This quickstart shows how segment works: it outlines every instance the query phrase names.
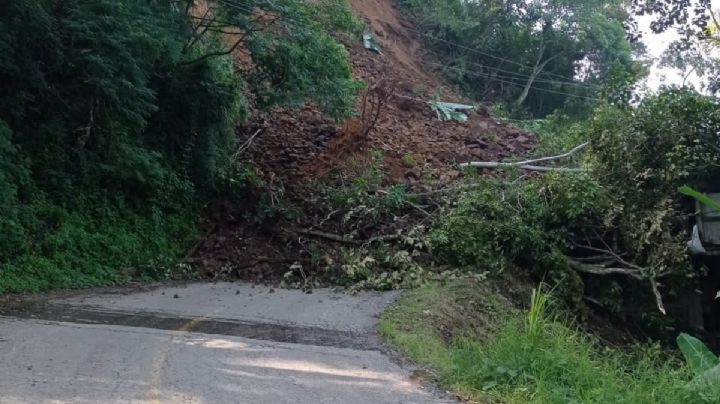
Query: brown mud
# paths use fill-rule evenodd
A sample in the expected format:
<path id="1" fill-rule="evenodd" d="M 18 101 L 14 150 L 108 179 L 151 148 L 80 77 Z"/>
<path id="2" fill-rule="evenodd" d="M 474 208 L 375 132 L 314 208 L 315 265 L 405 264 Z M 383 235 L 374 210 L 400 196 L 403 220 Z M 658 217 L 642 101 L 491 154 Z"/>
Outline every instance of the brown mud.
<path id="1" fill-rule="evenodd" d="M 238 140 L 241 144 L 257 133 L 245 154 L 255 165 L 269 190 L 266 198 L 272 202 L 282 199 L 299 208 L 299 216 L 291 223 L 251 224 L 244 215 L 244 207 L 222 202 L 209 209 L 206 238 L 195 249 L 190 261 L 211 277 L 230 276 L 262 281 L 276 278 L 295 260 L 307 259 L 303 246 L 306 240 L 282 230 L 290 226 L 305 227 L 315 225 L 328 212 L 319 212 L 313 195 L 317 182 L 338 183 L 337 171 L 347 169 L 348 163 L 365 161 L 370 150 L 380 151 L 383 156 L 384 185 L 403 184 L 410 190 L 446 186 L 462 175 L 456 164 L 473 160 L 495 160 L 522 155 L 536 144 L 533 136 L 492 117 L 483 106 L 472 112 L 467 123 L 441 122 L 427 102 L 435 98 L 450 102 L 473 103 L 457 94 L 436 72 L 428 70 L 426 62 L 433 60 L 411 29 L 412 25 L 399 11 L 393 0 L 349 0 L 351 7 L 373 33 L 383 51 L 383 56 L 366 49 L 359 43 L 344 43 L 348 52 L 354 78 L 367 84 L 368 97 L 358 96 L 357 111 L 379 109 L 379 114 L 363 119 L 359 116 L 344 122 L 334 122 L 312 105 L 306 105 L 297 110 L 277 107 L 269 111 L 256 111 L 251 119 L 238 129 Z"/>

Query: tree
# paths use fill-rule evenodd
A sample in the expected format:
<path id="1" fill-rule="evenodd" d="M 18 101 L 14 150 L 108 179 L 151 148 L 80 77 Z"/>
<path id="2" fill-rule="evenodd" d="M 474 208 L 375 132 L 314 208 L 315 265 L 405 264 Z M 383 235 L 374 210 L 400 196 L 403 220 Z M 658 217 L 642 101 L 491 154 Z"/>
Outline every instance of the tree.
<path id="1" fill-rule="evenodd" d="M 205 14 L 189 0 L 25 0 L 0 2 L 0 217 L 0 292 L 105 284 L 119 280 L 117 268 L 144 267 L 148 276 L 162 276 L 161 265 L 146 265 L 151 258 L 179 256 L 196 231 L 199 206 L 216 193 L 242 189 L 248 176 L 228 167 L 227 160 L 235 149 L 235 127 L 250 114 L 248 97 L 265 107 L 313 102 L 338 119 L 351 113 L 357 84 L 352 79 L 344 50 L 327 30 L 338 28 L 338 35 L 355 24 L 346 8 L 327 10 L 320 6 L 339 0 L 234 2 L 229 0 L 198 2 L 210 6 Z M 244 66 L 237 62 L 241 52 L 252 61 Z"/>
<path id="2" fill-rule="evenodd" d="M 424 18 L 428 38 L 455 79 L 479 98 L 502 100 L 517 109 L 521 107 L 536 116 L 544 116 L 571 101 L 577 105 L 594 99 L 611 72 L 621 69 L 637 76 L 642 72 L 632 58 L 632 48 L 625 36 L 623 24 L 628 17 L 620 1 L 518 0 L 465 2 L 459 0 L 450 2 L 434 1 L 423 3 L 405 0 L 404 4 L 415 12 L 416 18 Z"/>
<path id="3" fill-rule="evenodd" d="M 633 14 L 640 16 L 647 15 L 655 17 L 650 26 L 653 32 L 658 33 L 664 32 L 670 29 L 679 29 L 684 38 L 688 40 L 695 36 L 704 35 L 708 26 L 708 18 L 710 17 L 711 3 L 712 0 L 630 0 L 630 6 Z"/>
<path id="4" fill-rule="evenodd" d="M 697 89 L 710 94 L 717 94 L 720 90 L 720 60 L 717 56 L 717 52 L 720 41 L 717 28 L 719 26 L 717 14 L 711 7 L 711 0 L 685 0 L 677 2 L 653 2 L 637 1 L 633 2 L 633 10 L 638 15 L 651 15 L 655 17 L 651 24 L 651 29 L 655 32 L 661 32 L 672 30 L 677 31 L 678 37 L 667 49 L 662 56 L 660 62 L 662 66 L 679 70 L 683 77 L 683 86 L 691 86 L 687 79 L 693 74 L 697 76 L 700 82 Z"/>
<path id="5" fill-rule="evenodd" d="M 346 50 L 331 37 L 330 32 L 350 34 L 358 32 L 358 25 L 349 11 L 340 0 L 323 0 L 311 3 L 298 0 L 278 2 L 267 0 L 257 0 L 246 2 L 231 0 L 209 1 L 201 7 L 188 0 L 178 0 L 183 4 L 192 22 L 190 28 L 192 35 L 183 48 L 184 59 L 180 65 L 189 65 L 204 61 L 208 58 L 235 53 L 243 54 L 252 60 L 253 69 L 245 67 L 246 77 L 260 106 L 283 105 L 297 106 L 307 101 L 315 102 L 321 109 L 337 118 L 350 116 L 354 105 L 354 97 L 359 85 L 352 80 Z M 207 52 L 196 50 L 209 42 L 216 43 L 216 47 Z M 222 41 L 215 41 L 220 34 Z"/>

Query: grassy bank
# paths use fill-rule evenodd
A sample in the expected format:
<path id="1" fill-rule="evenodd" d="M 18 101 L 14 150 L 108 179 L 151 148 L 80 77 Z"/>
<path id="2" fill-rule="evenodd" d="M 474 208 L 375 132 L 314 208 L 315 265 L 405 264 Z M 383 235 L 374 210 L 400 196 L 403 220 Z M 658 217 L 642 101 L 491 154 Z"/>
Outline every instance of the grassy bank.
<path id="1" fill-rule="evenodd" d="M 443 386 L 468 401 L 487 403 L 654 403 L 703 402 L 696 394 L 685 387 L 693 376 L 680 360 L 671 357 L 655 346 L 635 346 L 624 350 L 603 346 L 593 337 L 577 329 L 553 314 L 548 296 L 544 294 L 535 295 L 527 311 L 518 309 L 486 285 L 468 281 L 458 281 L 443 285 L 433 284 L 408 292 L 381 318 L 380 331 L 396 348 L 416 362 L 431 369 Z"/>

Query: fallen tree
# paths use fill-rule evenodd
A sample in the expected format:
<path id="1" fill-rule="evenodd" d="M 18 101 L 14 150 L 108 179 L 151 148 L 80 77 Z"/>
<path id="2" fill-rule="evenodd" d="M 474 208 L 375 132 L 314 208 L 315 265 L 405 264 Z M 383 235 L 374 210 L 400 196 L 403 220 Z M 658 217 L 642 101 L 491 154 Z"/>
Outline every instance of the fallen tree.
<path id="1" fill-rule="evenodd" d="M 548 172 L 548 171 L 571 172 L 578 172 L 582 170 L 578 168 L 552 167 L 534 165 L 537 163 L 558 160 L 571 157 L 588 146 L 587 142 L 577 146 L 566 153 L 559 155 L 515 162 L 471 162 L 460 164 L 462 168 L 468 167 L 483 168 L 518 168 L 526 170 Z"/>

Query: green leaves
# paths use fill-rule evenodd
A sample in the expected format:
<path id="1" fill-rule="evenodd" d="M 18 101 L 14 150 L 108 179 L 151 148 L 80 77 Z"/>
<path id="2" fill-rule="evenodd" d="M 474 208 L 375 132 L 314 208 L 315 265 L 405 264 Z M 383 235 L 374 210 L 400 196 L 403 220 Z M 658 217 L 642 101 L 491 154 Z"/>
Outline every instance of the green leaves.
<path id="1" fill-rule="evenodd" d="M 435 222 L 428 241 L 433 253 L 455 264 L 473 267 L 480 271 L 499 272 L 508 261 L 525 268 L 562 272 L 568 268 L 560 252 L 566 249 L 571 236 L 585 227 L 597 224 L 605 199 L 602 190 L 593 179 L 582 173 L 551 173 L 528 181 L 508 184 L 492 181 L 482 182 L 477 189 L 461 195 L 456 205 Z"/>
<path id="2" fill-rule="evenodd" d="M 327 32 L 295 29 L 280 37 L 268 33 L 264 33 L 256 37 L 248 44 L 256 67 L 256 73 L 249 78 L 251 86 L 258 96 L 258 101 L 265 107 L 278 104 L 296 107 L 308 101 L 313 101 L 325 112 L 336 118 L 346 117 L 351 114 L 359 84 L 352 79 L 346 51 Z"/>
<path id="3" fill-rule="evenodd" d="M 696 273 L 689 261 L 687 251 L 687 228 L 677 224 L 686 222 L 685 215 L 691 213 L 684 210 L 678 192 L 710 202 L 700 193 L 693 190 L 712 183 L 720 174 L 720 152 L 712 146 L 720 143 L 720 105 L 717 100 L 683 89 L 669 89 L 655 96 L 646 97 L 639 106 L 632 108 L 605 106 L 598 108 L 586 126 L 591 138 L 591 147 L 587 157 L 594 176 L 608 191 L 613 206 L 605 221 L 618 231 L 629 260 L 642 267 L 651 268 L 657 273 L 665 272 L 690 277 Z"/>
<path id="4" fill-rule="evenodd" d="M 717 202 L 710 198 L 706 195 L 700 192 L 699 192 L 688 186 L 682 186 L 677 190 L 682 194 L 692 197 L 701 203 L 719 212 L 720 212 L 720 203 Z"/>
<path id="5" fill-rule="evenodd" d="M 696 338 L 685 333 L 681 333 L 677 338 L 677 343 L 690 368 L 696 376 L 693 379 L 686 387 L 697 392 L 709 402 L 716 402 L 720 397 L 720 360 L 706 346 L 703 342 Z"/>
<path id="6" fill-rule="evenodd" d="M 528 114 L 537 117 L 544 116 L 559 108 L 575 114 L 584 114 L 601 94 L 606 83 L 614 82 L 613 94 L 623 93 L 622 89 L 629 87 L 619 76 L 633 82 L 641 75 L 638 63 L 633 61 L 631 48 L 626 38 L 623 23 L 627 17 L 619 0 L 592 1 L 588 0 L 556 0 L 539 2 L 530 0 L 484 1 L 442 0 L 401 0 L 401 4 L 413 14 L 418 24 L 417 30 L 441 58 L 442 70 L 463 89 L 479 98 L 510 105 L 515 115 Z"/>
<path id="7" fill-rule="evenodd" d="M 336 36 L 354 38 L 360 29 L 358 24 L 344 0 L 322 0 L 309 2 L 301 0 L 285 0 L 281 2 L 266 0 L 252 0 L 250 5 L 240 5 L 235 2 L 218 2 L 218 11 L 224 13 L 216 24 L 227 25 L 227 31 L 241 30 L 247 34 L 238 39 L 240 48 L 249 53 L 253 63 L 245 78 L 256 99 L 258 106 L 268 108 L 277 105 L 282 105 L 296 108 L 307 102 L 313 102 L 324 112 L 337 119 L 349 117 L 352 113 L 359 83 L 352 79 L 346 49 L 335 40 Z M 258 19 L 255 13 L 265 13 L 267 18 Z M 214 25 L 209 31 L 215 31 Z"/>
<path id="8" fill-rule="evenodd" d="M 696 375 L 700 375 L 719 365 L 720 361 L 705 345 L 703 342 L 696 338 L 685 333 L 681 333 L 677 338 L 677 344 L 691 369 Z"/>

